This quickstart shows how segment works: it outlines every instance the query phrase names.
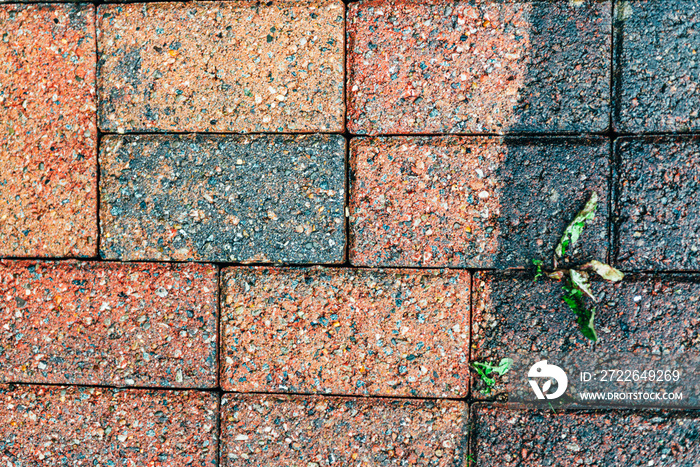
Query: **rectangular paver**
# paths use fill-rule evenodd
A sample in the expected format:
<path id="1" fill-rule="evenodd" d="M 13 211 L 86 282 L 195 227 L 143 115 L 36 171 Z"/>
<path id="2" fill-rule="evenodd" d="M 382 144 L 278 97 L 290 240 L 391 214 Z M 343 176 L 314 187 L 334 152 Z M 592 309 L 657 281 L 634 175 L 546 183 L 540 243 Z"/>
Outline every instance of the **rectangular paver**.
<path id="1" fill-rule="evenodd" d="M 0 5 L 0 128 L 0 257 L 91 257 L 97 255 L 97 145 L 95 75 L 96 68 L 94 6 L 89 4 L 71 5 L 14 5 Z"/>
<path id="2" fill-rule="evenodd" d="M 217 379 L 217 269 L 209 265 L 179 265 L 13 261 L 0 264 L 0 382 L 21 382 L 63 384 L 95 384 L 117 386 L 215 387 Z"/>
<path id="3" fill-rule="evenodd" d="M 622 138 L 616 141 L 616 153 L 621 162 L 619 180 L 617 241 L 618 245 L 618 263 L 622 268 L 636 270 L 700 270 L 700 138 L 682 137 L 663 138 Z"/>
<path id="4" fill-rule="evenodd" d="M 342 132 L 344 127 L 344 4 L 339 0 L 259 2 L 254 1 L 101 5 L 98 10 L 99 46 L 99 125 L 102 130 L 112 132 L 152 130 L 206 132 Z"/>
<path id="5" fill-rule="evenodd" d="M 183 260 L 342 264 L 345 254 L 345 139 L 339 135 L 273 136 L 190 136 L 168 135 L 164 136 L 115 136 L 103 138 L 101 148 L 100 216 L 102 232 L 100 251 L 103 258 L 127 260 Z"/>
<path id="6" fill-rule="evenodd" d="M 486 406 L 477 405 L 473 410 L 474 438 L 472 455 L 479 467 L 554 466 L 604 465 L 611 467 L 626 467 L 632 465 L 694 467 L 700 455 L 700 446 L 697 442 L 700 420 L 696 413 L 691 413 L 607 411 L 601 413 L 512 410 L 500 405 Z"/>
<path id="7" fill-rule="evenodd" d="M 700 4 L 695 0 L 665 0 L 660 2 L 645 0 L 624 0 L 616 3 L 616 46 L 618 66 L 616 93 L 617 108 L 615 114 L 615 126 L 618 131 L 634 133 L 665 132 L 684 132 L 700 130 L 700 68 L 698 64 L 700 48 Z"/>
<path id="8" fill-rule="evenodd" d="M 225 395 L 222 399 L 221 465 L 226 467 L 239 466 L 256 466 L 387 465 L 466 466 L 467 406 L 464 402 L 447 401 L 407 400 L 300 396 Z"/>
<path id="9" fill-rule="evenodd" d="M 554 352 L 596 352 L 611 355 L 625 352 L 641 352 L 656 355 L 677 355 L 697 349 L 700 344 L 700 319 L 697 312 L 697 305 L 700 300 L 700 282 L 693 275 L 628 275 L 619 283 L 594 282 L 591 287 L 599 303 L 587 303 L 596 307 L 595 324 L 599 340 L 595 345 L 582 335 L 578 328 L 574 314 L 562 299 L 561 283 L 553 281 L 533 281 L 533 273 L 495 273 L 479 272 L 474 277 L 471 360 L 477 361 L 497 362 L 515 353 Z M 498 383 L 495 392 L 508 388 Z M 477 389 L 482 387 L 481 381 L 474 379 Z M 478 391 L 472 391 L 473 396 L 482 398 Z"/>
<path id="10" fill-rule="evenodd" d="M 224 271 L 222 301 L 222 388 L 241 392 L 280 391 L 343 394 L 421 396 L 466 396 L 469 376 L 468 355 L 470 277 L 468 272 L 394 270 L 230 268 Z"/>
<path id="11" fill-rule="evenodd" d="M 586 229 L 573 256 L 578 259 L 606 258 L 608 250 L 608 214 L 610 159 L 610 145 L 605 139 L 529 138 L 449 137 L 406 137 L 356 138 L 351 141 L 350 260 L 353 265 L 371 266 L 490 267 L 528 267 L 533 259 L 549 259 L 566 226 L 583 206 L 593 190 L 600 198 L 597 217 Z"/>
<path id="12" fill-rule="evenodd" d="M 214 393 L 190 391 L 155 391 L 49 386 L 0 386 L 0 460 L 3 466 L 104 466 L 147 467 L 159 465 L 168 466 L 214 466 L 217 458 L 217 425 L 218 397 Z"/>
<path id="13" fill-rule="evenodd" d="M 348 129 L 356 134 L 565 132 L 601 132 L 609 127 L 610 96 L 611 1 L 533 1 L 511 2 L 494 1 L 422 2 L 410 0 L 369 0 L 350 4 L 348 8 Z"/>

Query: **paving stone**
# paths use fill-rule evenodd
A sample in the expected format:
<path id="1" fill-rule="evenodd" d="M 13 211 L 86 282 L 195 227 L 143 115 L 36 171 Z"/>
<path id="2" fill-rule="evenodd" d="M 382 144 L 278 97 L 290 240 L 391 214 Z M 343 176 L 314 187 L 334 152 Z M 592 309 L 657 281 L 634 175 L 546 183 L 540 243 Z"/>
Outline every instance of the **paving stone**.
<path id="1" fill-rule="evenodd" d="M 528 267 L 535 258 L 549 260 L 566 226 L 583 206 L 594 189 L 600 197 L 597 218 L 586 229 L 579 243 L 581 250 L 572 252 L 575 259 L 606 258 L 608 249 L 608 186 L 610 149 L 608 141 L 601 139 L 536 138 L 532 139 L 475 137 L 391 137 L 387 138 L 356 138 L 351 141 L 350 260 L 353 265 L 372 266 L 446 266 L 483 268 Z"/>
<path id="2" fill-rule="evenodd" d="M 542 1 L 505 2 L 497 1 L 452 1 L 371 0 L 348 4 L 348 129 L 356 134 L 566 132 L 603 132 L 609 127 L 610 95 L 611 2 L 585 1 L 558 2 Z"/>
<path id="3" fill-rule="evenodd" d="M 312 1 L 163 3 L 116 5 L 101 5 L 98 11 L 99 46 L 98 89 L 100 99 L 99 126 L 104 131 L 277 132 L 342 132 L 344 128 L 344 4 L 339 0 Z"/>
<path id="4" fill-rule="evenodd" d="M 466 457 L 467 406 L 464 402 L 450 401 L 375 399 L 334 397 L 255 395 L 225 395 L 222 399 L 221 466 L 263 465 L 270 466 L 370 465 L 377 466 L 403 465 L 462 466 Z"/>
<path id="5" fill-rule="evenodd" d="M 215 465 L 217 452 L 217 421 L 218 399 L 216 393 L 185 391 L 120 390 L 97 388 L 48 386 L 14 386 L 0 385 L 0 449 L 0 461 L 3 465 L 21 467 L 33 465 L 52 466 L 91 466 L 95 465 L 141 467 L 160 465 Z"/>
<path id="6" fill-rule="evenodd" d="M 89 257 L 97 255 L 97 141 L 95 89 L 95 43 L 94 6 L 87 4 L 19 5 L 0 5 L 0 153 L 0 256 L 15 257 Z"/>
<path id="7" fill-rule="evenodd" d="M 617 241 L 618 245 L 618 264 L 623 268 L 633 270 L 700 270 L 700 169 L 700 138 L 669 137 L 665 138 L 622 138 L 617 141 L 616 152 L 621 163 L 619 184 Z"/>
<path id="8" fill-rule="evenodd" d="M 616 40 L 616 48 L 618 63 L 616 92 L 618 104 L 615 114 L 615 126 L 618 131 L 635 133 L 654 132 L 683 132 L 700 130 L 700 98 L 698 92 L 700 81 L 700 69 L 698 55 L 700 40 L 700 4 L 695 0 L 668 0 L 661 2 L 642 0 L 617 1 Z"/>
<path id="9" fill-rule="evenodd" d="M 700 456 L 700 445 L 697 441 L 700 423 L 697 413 L 671 412 L 658 411 L 633 413 L 628 411 L 578 412 L 561 412 L 525 410 L 511 410 L 501 405 L 488 406 L 476 405 L 472 411 L 474 427 L 473 456 L 480 467 L 496 466 L 501 467 L 526 465 L 530 467 L 548 466 L 603 465 L 613 467 L 642 466 L 674 466 L 693 467 Z"/>
<path id="10" fill-rule="evenodd" d="M 697 312 L 700 295 L 700 282 L 694 275 L 627 275 L 622 282 L 612 283 L 595 281 L 591 289 L 600 302 L 588 304 L 596 307 L 595 324 L 599 340 L 595 345 L 583 336 L 578 329 L 575 316 L 562 299 L 561 284 L 552 280 L 533 282 L 534 273 L 497 273 L 479 272 L 474 277 L 471 361 L 497 362 L 511 354 L 535 352 L 597 352 L 611 354 L 633 352 L 657 355 L 677 355 L 700 347 L 700 317 Z M 494 394 L 506 391 L 508 378 L 498 381 Z M 472 384 L 477 388 L 484 388 L 476 377 Z M 483 398 L 477 390 L 471 393 L 478 398 Z"/>
<path id="11" fill-rule="evenodd" d="M 216 267 L 209 265 L 177 265 L 64 262 L 9 261 L 0 265 L 0 381 L 61 384 L 93 384 L 116 386 L 213 387 L 217 385 L 217 309 L 218 279 Z"/>
<path id="12" fill-rule="evenodd" d="M 301 263 L 342 263 L 344 259 L 345 235 L 345 139 L 339 135 L 273 136 L 194 136 L 169 135 L 165 136 L 116 136 L 103 138 L 101 148 L 101 254 L 104 258 L 127 260 L 181 260 Z"/>
<path id="13" fill-rule="evenodd" d="M 232 268 L 225 270 L 223 282 L 222 325 L 222 388 L 239 392 L 312 392 L 340 394 L 423 396 L 466 396 L 468 388 L 468 353 L 470 277 L 468 272 L 394 270 Z"/>

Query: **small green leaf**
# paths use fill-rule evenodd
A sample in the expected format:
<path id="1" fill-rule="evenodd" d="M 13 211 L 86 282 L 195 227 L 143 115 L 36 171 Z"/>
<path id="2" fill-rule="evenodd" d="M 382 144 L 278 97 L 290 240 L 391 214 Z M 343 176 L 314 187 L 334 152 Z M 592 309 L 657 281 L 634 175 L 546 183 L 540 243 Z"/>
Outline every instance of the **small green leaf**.
<path id="1" fill-rule="evenodd" d="M 590 288 L 589 278 L 588 274 L 582 271 L 578 271 L 574 269 L 570 269 L 570 276 L 571 280 L 575 287 L 579 289 L 595 301 L 597 301 Z"/>
<path id="2" fill-rule="evenodd" d="M 537 260 L 533 259 L 532 262 L 536 267 L 536 273 L 533 281 L 536 282 L 539 278 L 543 276 L 542 264 L 543 264 L 542 260 Z"/>
<path id="3" fill-rule="evenodd" d="M 563 298 L 564 300 L 577 317 L 577 323 L 583 335 L 594 342 L 598 340 L 594 325 L 595 308 L 589 309 L 585 306 L 583 292 L 569 283 L 565 283 L 563 287 L 564 293 Z"/>
<path id="4" fill-rule="evenodd" d="M 588 270 L 592 270 L 604 279 L 613 282 L 621 281 L 624 277 L 624 273 L 604 263 L 594 260 L 592 260 L 582 266 L 581 269 Z"/>
<path id="5" fill-rule="evenodd" d="M 509 371 L 512 366 L 513 362 L 513 359 L 509 358 L 503 358 L 499 363 L 499 364 L 494 370 L 499 376 L 503 376 L 504 375 Z"/>
<path id="6" fill-rule="evenodd" d="M 592 192 L 590 198 L 584 207 L 576 216 L 572 222 L 568 225 L 555 250 L 556 257 L 560 258 L 564 256 L 569 246 L 573 247 L 578 240 L 585 226 L 587 221 L 592 221 L 595 217 L 595 212 L 597 208 L 598 196 L 596 192 Z"/>
<path id="7" fill-rule="evenodd" d="M 473 362 L 472 366 L 476 371 L 489 390 L 495 385 L 495 379 L 490 376 L 488 376 L 494 373 L 503 376 L 509 371 L 513 363 L 513 360 L 509 358 L 502 358 L 498 365 L 494 365 L 487 363 L 477 362 Z"/>

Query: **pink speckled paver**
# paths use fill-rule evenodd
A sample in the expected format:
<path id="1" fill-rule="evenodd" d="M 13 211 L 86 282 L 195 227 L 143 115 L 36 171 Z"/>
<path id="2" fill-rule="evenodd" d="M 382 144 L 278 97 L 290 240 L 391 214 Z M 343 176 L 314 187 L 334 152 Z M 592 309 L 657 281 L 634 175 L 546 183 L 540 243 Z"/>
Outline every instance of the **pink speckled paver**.
<path id="1" fill-rule="evenodd" d="M 103 5 L 98 9 L 99 46 L 99 123 L 102 130 L 112 132 L 151 131 L 232 132 L 342 132 L 344 128 L 344 3 L 338 0 L 283 1 L 181 2 Z"/>
<path id="2" fill-rule="evenodd" d="M 343 394 L 451 397 L 466 395 L 468 388 L 468 356 L 470 277 L 468 272 L 401 270 L 305 269 L 231 268 L 224 271 L 222 314 L 222 388 L 240 392 L 281 391 Z"/>
<path id="3" fill-rule="evenodd" d="M 183 387 L 209 388 L 217 384 L 217 268 L 210 265 L 198 265 L 76 262 L 72 261 L 51 262 L 11 261 L 0 263 L 0 382 L 20 382 L 66 384 L 95 384 L 116 386 Z"/>
<path id="4" fill-rule="evenodd" d="M 602 132 L 609 127 L 610 99 L 612 2 L 591 0 L 561 1 L 512 1 L 490 0 L 468 1 L 367 0 L 349 3 L 347 16 L 348 44 L 347 51 L 348 129 L 355 134 L 500 133 Z"/>
<path id="5" fill-rule="evenodd" d="M 608 178 L 610 171 L 610 144 L 603 138 L 446 137 L 390 137 L 352 138 L 350 146 L 350 237 L 349 260 L 355 266 L 503 268 L 531 266 L 531 260 L 539 258 L 549 261 L 564 229 L 582 207 L 592 191 L 596 191 L 600 200 L 595 220 L 586 228 L 576 248 L 570 253 L 577 260 L 584 261 L 593 257 L 605 259 L 608 251 Z"/>
<path id="6" fill-rule="evenodd" d="M 99 388 L 47 386 L 13 386 L 0 385 L 0 461 L 3 466 L 86 466 L 139 467 L 172 466 L 214 466 L 217 458 L 217 425 L 218 397 L 214 393 L 195 391 L 118 390 Z"/>
<path id="7" fill-rule="evenodd" d="M 97 143 L 95 81 L 96 56 L 94 6 L 89 4 L 63 4 L 22 5 L 0 5 L 0 138 L 0 257 L 93 257 L 97 255 Z"/>
<path id="8" fill-rule="evenodd" d="M 467 405 L 460 401 L 433 401 L 429 400 L 352 398 L 340 397 L 253 395 L 225 395 L 221 402 L 221 467 L 253 466 L 285 467 L 290 466 L 318 467 L 326 465 L 351 466 L 431 466 L 440 467 L 467 466 Z"/>
<path id="9" fill-rule="evenodd" d="M 598 413 L 587 411 L 522 410 L 501 404 L 489 406 L 478 404 L 472 408 L 474 465 L 481 467 L 533 467 L 599 465 L 609 467 L 648 466 L 681 467 L 696 467 L 700 458 L 700 446 L 697 442 L 700 420 L 693 412 L 643 411 L 638 412 L 609 410 Z"/>

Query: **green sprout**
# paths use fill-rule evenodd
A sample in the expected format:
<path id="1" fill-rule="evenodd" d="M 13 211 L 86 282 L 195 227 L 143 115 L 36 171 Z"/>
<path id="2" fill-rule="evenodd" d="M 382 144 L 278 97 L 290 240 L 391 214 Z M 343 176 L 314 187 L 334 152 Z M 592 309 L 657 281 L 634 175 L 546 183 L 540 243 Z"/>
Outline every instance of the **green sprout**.
<path id="1" fill-rule="evenodd" d="M 621 281 L 625 276 L 622 272 L 604 263 L 594 260 L 588 262 L 577 268 L 558 268 L 559 261 L 565 259 L 566 254 L 571 251 L 579 239 L 587 223 L 594 220 L 598 201 L 598 194 L 593 192 L 583 209 L 578 213 L 565 230 L 554 252 L 553 262 L 555 270 L 548 272 L 543 269 L 541 260 L 531 260 L 536 269 L 535 282 L 541 277 L 547 277 L 561 282 L 563 290 L 563 299 L 576 316 L 576 321 L 581 332 L 584 336 L 595 343 L 598 339 L 594 324 L 595 307 L 587 307 L 586 302 L 586 296 L 595 302 L 598 302 L 591 289 L 589 271 L 596 273 L 605 280 L 613 282 Z"/>
<path id="2" fill-rule="evenodd" d="M 536 265 L 536 272 L 535 276 L 533 280 L 535 282 L 537 282 L 539 278 L 544 276 L 543 270 L 542 268 L 543 264 L 543 260 L 537 260 L 533 259 L 532 262 L 535 267 Z"/>
<path id="3" fill-rule="evenodd" d="M 494 378 L 489 375 L 494 375 L 503 376 L 509 371 L 513 363 L 512 358 L 502 358 L 498 365 L 494 365 L 487 363 L 477 362 L 473 362 L 472 366 L 486 386 L 486 389 L 481 392 L 485 394 L 490 393 L 491 389 L 495 386 L 496 382 Z"/>

